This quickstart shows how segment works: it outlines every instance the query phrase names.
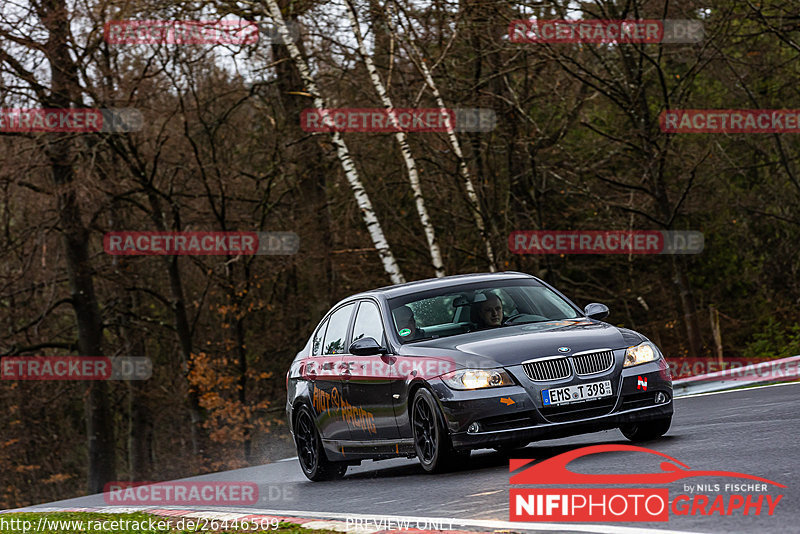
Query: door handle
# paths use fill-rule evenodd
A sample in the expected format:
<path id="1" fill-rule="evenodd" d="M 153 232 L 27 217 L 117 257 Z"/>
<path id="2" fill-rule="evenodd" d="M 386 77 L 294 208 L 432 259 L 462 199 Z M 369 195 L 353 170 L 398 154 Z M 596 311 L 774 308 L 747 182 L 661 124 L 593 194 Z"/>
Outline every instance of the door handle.
<path id="1" fill-rule="evenodd" d="M 315 381 L 317 375 L 316 370 L 312 367 L 314 366 L 306 366 L 304 370 L 305 375 L 309 380 L 314 381 Z"/>
<path id="2" fill-rule="evenodd" d="M 351 378 L 352 374 L 350 369 L 350 365 L 354 362 L 345 362 L 341 364 L 340 365 L 340 375 L 344 380 L 348 380 Z"/>

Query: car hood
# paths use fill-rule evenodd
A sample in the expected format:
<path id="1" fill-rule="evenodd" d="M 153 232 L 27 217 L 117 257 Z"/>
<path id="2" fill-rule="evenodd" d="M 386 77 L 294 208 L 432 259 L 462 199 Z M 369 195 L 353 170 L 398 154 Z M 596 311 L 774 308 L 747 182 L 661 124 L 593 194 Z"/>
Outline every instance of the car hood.
<path id="1" fill-rule="evenodd" d="M 573 320 L 554 321 L 502 327 L 437 339 L 406 344 L 399 352 L 404 355 L 451 359 L 460 367 L 486 367 L 515 365 L 527 360 L 561 354 L 568 355 L 588 350 L 605 348 L 619 349 L 638 344 L 647 339 L 635 332 L 592 319 L 577 319 Z M 571 351 L 562 353 L 557 350 L 561 347 L 568 347 Z"/>

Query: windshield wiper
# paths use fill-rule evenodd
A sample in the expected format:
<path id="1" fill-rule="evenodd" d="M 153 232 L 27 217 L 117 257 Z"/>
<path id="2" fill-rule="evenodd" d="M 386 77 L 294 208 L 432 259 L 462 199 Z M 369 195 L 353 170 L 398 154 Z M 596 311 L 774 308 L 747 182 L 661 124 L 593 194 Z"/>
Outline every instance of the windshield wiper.
<path id="1" fill-rule="evenodd" d="M 438 336 L 425 336 L 427 337 L 418 338 L 407 341 L 406 344 L 409 343 L 411 343 L 419 341 L 429 340 L 438 338 Z"/>
<path id="2" fill-rule="evenodd" d="M 529 314 L 519 313 L 511 316 L 505 320 L 502 324 L 502 326 L 511 326 L 518 325 L 535 323 L 552 321 L 553 319 L 544 318 L 542 319 L 535 319 L 528 321 L 519 322 L 515 322 L 519 317 L 530 316 L 534 314 Z"/>

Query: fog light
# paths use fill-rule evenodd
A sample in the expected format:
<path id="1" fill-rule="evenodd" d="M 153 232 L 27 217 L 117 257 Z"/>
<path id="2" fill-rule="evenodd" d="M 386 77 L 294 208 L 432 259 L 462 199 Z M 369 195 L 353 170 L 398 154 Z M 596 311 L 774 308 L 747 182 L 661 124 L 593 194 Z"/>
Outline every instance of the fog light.
<path id="1" fill-rule="evenodd" d="M 662 404 L 667 402 L 667 396 L 662 392 L 658 392 L 655 397 L 655 403 L 658 404 Z"/>
<path id="2" fill-rule="evenodd" d="M 473 422 L 468 428 L 468 433 L 476 433 L 480 432 L 481 428 L 480 424 L 477 422 Z"/>

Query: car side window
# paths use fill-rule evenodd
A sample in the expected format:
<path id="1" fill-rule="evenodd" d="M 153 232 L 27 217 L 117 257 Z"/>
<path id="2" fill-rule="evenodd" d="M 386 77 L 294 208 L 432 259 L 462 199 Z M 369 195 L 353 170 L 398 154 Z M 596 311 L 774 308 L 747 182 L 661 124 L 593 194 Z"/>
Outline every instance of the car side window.
<path id="1" fill-rule="evenodd" d="M 318 328 L 314 335 L 312 343 L 312 356 L 318 356 L 322 354 L 323 341 L 326 331 L 328 323 L 327 318 Z"/>
<path id="2" fill-rule="evenodd" d="M 324 345 L 323 354 L 342 354 L 346 352 L 345 342 L 350 320 L 354 307 L 354 303 L 350 303 L 335 311 L 330 317 L 328 327 L 324 339 Z"/>
<path id="3" fill-rule="evenodd" d="M 356 317 L 353 334 L 353 341 L 357 340 L 364 337 L 370 337 L 376 340 L 379 344 L 383 344 L 383 338 L 384 330 L 380 312 L 376 304 L 371 301 L 362 301 L 359 307 Z"/>

